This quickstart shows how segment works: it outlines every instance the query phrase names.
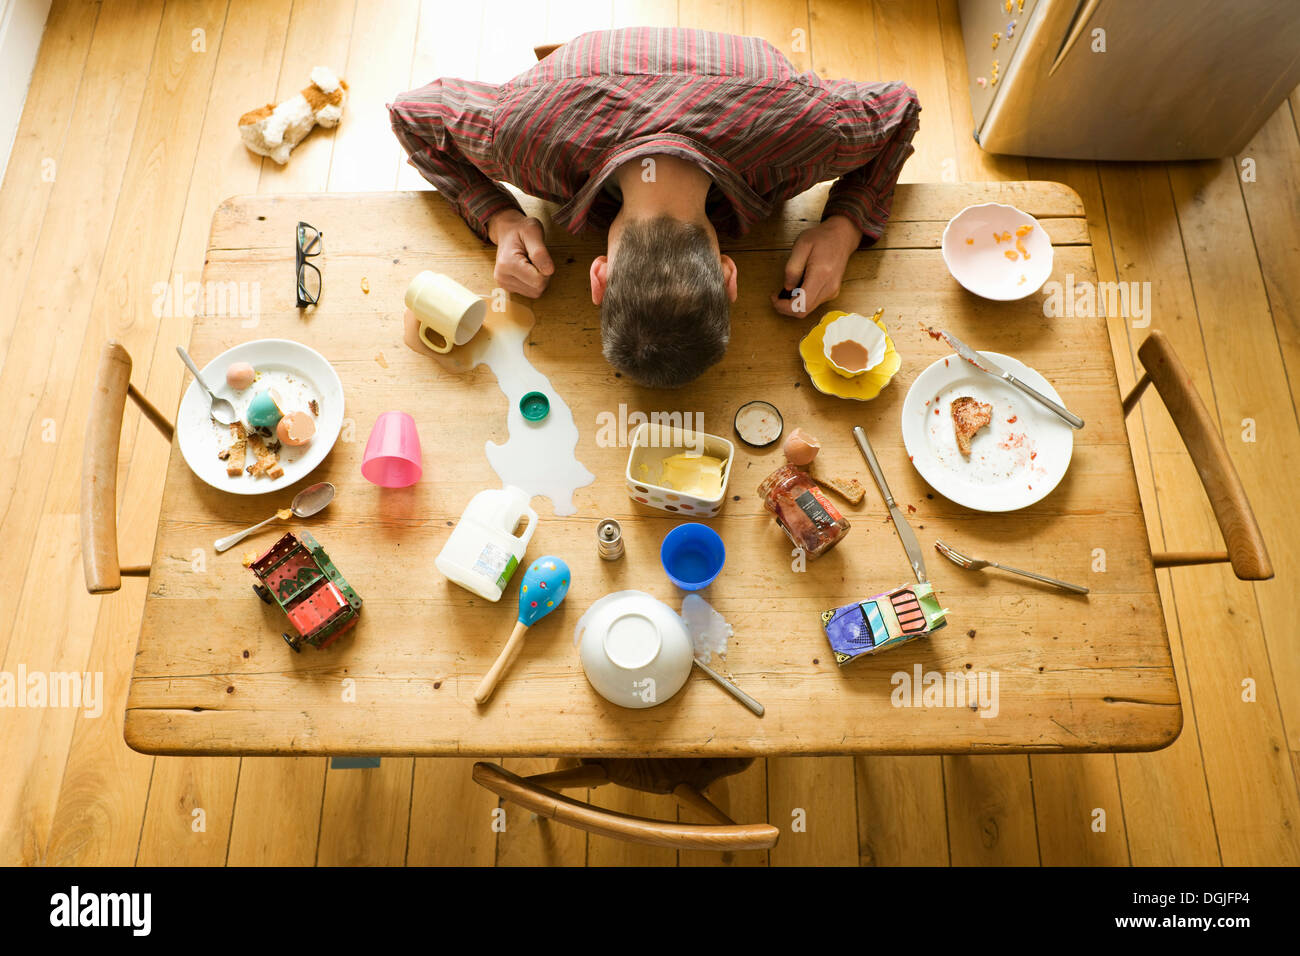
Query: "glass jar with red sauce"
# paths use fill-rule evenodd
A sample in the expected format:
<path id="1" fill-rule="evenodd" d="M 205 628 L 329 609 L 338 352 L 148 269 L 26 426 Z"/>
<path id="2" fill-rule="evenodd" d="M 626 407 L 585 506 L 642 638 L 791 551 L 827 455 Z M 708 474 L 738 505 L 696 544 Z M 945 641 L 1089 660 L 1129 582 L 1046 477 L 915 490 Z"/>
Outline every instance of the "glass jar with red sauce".
<path id="1" fill-rule="evenodd" d="M 759 485 L 758 492 L 768 510 L 773 513 L 786 535 L 795 546 L 803 549 L 809 559 L 814 559 L 837 544 L 849 532 L 850 524 L 830 501 L 817 483 L 805 472 L 792 465 L 787 464 L 771 474 Z"/>

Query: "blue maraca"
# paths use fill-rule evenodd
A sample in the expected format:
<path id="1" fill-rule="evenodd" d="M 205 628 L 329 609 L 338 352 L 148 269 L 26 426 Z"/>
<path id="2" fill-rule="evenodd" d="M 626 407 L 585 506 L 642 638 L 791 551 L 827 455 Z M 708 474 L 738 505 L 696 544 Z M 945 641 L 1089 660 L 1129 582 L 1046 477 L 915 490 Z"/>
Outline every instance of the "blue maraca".
<path id="1" fill-rule="evenodd" d="M 522 648 L 525 633 L 529 627 L 559 606 L 567 593 L 571 579 L 570 570 L 562 559 L 552 556 L 543 556 L 533 562 L 523 576 L 519 594 L 518 619 L 510 638 L 491 668 L 479 684 L 474 695 L 476 703 L 483 704 L 491 697 L 498 683 Z"/>

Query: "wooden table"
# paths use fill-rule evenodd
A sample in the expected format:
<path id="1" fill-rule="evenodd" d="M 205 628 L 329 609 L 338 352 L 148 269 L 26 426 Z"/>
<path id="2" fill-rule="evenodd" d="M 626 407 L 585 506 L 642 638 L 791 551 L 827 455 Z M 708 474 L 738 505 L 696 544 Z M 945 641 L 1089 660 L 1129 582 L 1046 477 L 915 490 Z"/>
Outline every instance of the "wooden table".
<path id="1" fill-rule="evenodd" d="M 523 654 L 487 708 L 475 708 L 473 692 L 514 623 L 517 583 L 494 605 L 444 581 L 432 562 L 472 493 L 500 484 L 482 452 L 484 440 L 505 438 L 505 401 L 490 370 L 452 374 L 401 344 L 402 294 L 411 276 L 425 268 L 446 272 L 476 290 L 490 290 L 493 256 L 433 193 L 236 197 L 214 215 L 205 281 L 260 283 L 261 320 L 253 329 L 233 317 L 199 316 L 189 348 L 201 365 L 237 342 L 264 337 L 297 338 L 324 353 L 344 381 L 349 427 L 311 481 L 332 480 L 340 494 L 327 512 L 306 524 L 366 602 L 358 628 L 330 649 L 293 654 L 279 637 L 286 620 L 254 596 L 241 553 L 273 543 L 273 531 L 217 556 L 211 542 L 286 505 L 292 493 L 253 498 L 223 496 L 194 478 L 173 445 L 125 725 L 126 742 L 141 752 L 186 754 L 559 755 L 637 756 L 1134 751 L 1162 748 L 1178 736 L 1182 715 L 1104 318 L 1044 317 L 1041 296 L 998 304 L 967 295 L 948 275 L 937 248 L 944 222 L 969 202 L 1011 202 L 1039 218 L 1055 244 L 1055 278 L 1097 279 L 1080 198 L 1058 183 L 901 185 L 885 237 L 852 260 L 835 307 L 869 313 L 881 306 L 904 365 L 880 397 L 864 405 L 819 395 L 803 373 L 795 345 L 813 320 L 782 319 L 766 303 L 793 238 L 820 210 L 825 187 L 805 195 L 744 240 L 726 244 L 741 273 L 730 353 L 716 370 L 683 391 L 655 393 L 618 378 L 600 356 L 598 311 L 590 304 L 586 269 L 604 239 L 578 240 L 547 226 L 558 273 L 540 301 L 528 355 L 572 407 L 581 433 L 577 454 L 598 479 L 577 493 L 578 514 L 557 519 L 545 499 L 535 501 L 542 519 L 528 555 L 559 554 L 574 570 L 566 604 L 531 630 Z M 860 478 L 869 490 L 845 542 L 799 574 L 792 571 L 789 544 L 754 492 L 781 454 L 740 449 L 725 508 L 713 524 L 728 544 L 729 564 L 705 596 L 735 627 L 724 670 L 768 707 L 759 720 L 697 671 L 679 694 L 658 707 L 632 712 L 603 701 L 585 681 L 571 637 L 580 613 L 604 593 L 634 586 L 678 606 L 657 557 L 660 540 L 678 519 L 630 502 L 621 480 L 628 449 L 596 446 L 597 415 L 620 410 L 697 411 L 708 431 L 728 436 L 739 403 L 764 398 L 824 442 L 819 465 Z M 1039 504 L 1007 515 L 971 512 L 932 492 L 906 459 L 899 428 L 900 405 L 915 375 L 948 350 L 920 330 L 931 322 L 951 329 L 974 347 L 1014 354 L 1044 374 L 1088 425 L 1076 436 L 1073 463 L 1061 485 Z M 977 554 L 1090 585 L 1091 596 L 1075 597 L 995 572 L 965 572 L 928 550 L 929 575 L 950 612 L 948 626 L 931 638 L 837 669 L 819 622 L 819 612 L 911 580 L 908 563 L 850 433 L 866 426 L 896 496 L 926 549 L 940 536 Z M 379 490 L 358 472 L 365 439 L 378 413 L 396 407 L 415 416 L 425 449 L 425 478 L 407 490 Z M 998 716 L 968 707 L 893 706 L 894 674 L 996 672 Z M 293 234 L 299 218 L 325 233 L 323 304 L 301 316 L 293 302 Z M 623 522 L 627 557 L 609 564 L 595 554 L 594 527 L 606 515 Z"/>

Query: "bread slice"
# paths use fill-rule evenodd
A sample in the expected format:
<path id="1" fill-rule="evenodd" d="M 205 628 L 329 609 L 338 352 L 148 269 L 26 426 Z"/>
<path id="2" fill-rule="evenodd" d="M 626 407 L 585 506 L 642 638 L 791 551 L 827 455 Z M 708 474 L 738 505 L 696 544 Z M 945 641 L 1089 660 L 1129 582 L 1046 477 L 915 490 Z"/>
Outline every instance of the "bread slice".
<path id="1" fill-rule="evenodd" d="M 233 441 L 229 447 L 219 452 L 219 456 L 226 461 L 226 472 L 229 477 L 238 477 L 244 473 L 246 456 L 247 440 L 248 436 L 242 423 L 236 422 L 229 426 Z"/>
<path id="2" fill-rule="evenodd" d="M 950 407 L 956 441 L 960 452 L 965 458 L 971 455 L 971 441 L 978 431 L 991 423 L 992 413 L 992 404 L 982 403 L 969 396 L 962 396 L 953 400 Z"/>
<path id="3" fill-rule="evenodd" d="M 858 479 L 846 479 L 846 477 L 829 477 L 813 471 L 813 464 L 809 463 L 807 470 L 809 477 L 825 488 L 837 494 L 851 505 L 858 505 L 867 492 Z"/>
<path id="4" fill-rule="evenodd" d="M 248 446 L 255 458 L 255 462 L 247 468 L 248 474 L 254 477 L 265 476 L 273 479 L 283 476 L 283 471 L 278 462 L 278 456 L 275 450 L 268 448 L 262 436 L 256 433 L 248 435 Z"/>

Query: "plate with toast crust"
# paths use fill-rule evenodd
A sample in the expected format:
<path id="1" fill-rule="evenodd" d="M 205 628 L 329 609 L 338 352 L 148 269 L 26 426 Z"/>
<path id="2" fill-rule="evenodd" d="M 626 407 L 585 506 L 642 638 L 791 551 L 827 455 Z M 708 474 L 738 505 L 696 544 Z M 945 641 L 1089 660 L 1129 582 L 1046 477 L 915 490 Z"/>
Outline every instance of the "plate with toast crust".
<path id="1" fill-rule="evenodd" d="M 1043 499 L 1058 485 L 1068 469 L 1073 449 L 1073 429 L 1036 401 L 1000 379 L 982 372 L 955 354 L 937 360 L 916 377 L 902 405 L 902 434 L 911 463 L 934 490 L 956 503 L 984 512 L 1006 512 L 1026 507 Z M 954 424 L 953 403 L 966 397 L 990 408 L 990 420 L 969 439 L 970 455 L 962 454 Z M 1012 357 L 989 351 L 979 352 L 1039 392 L 1064 405 L 1060 395 L 1042 375 Z"/>

